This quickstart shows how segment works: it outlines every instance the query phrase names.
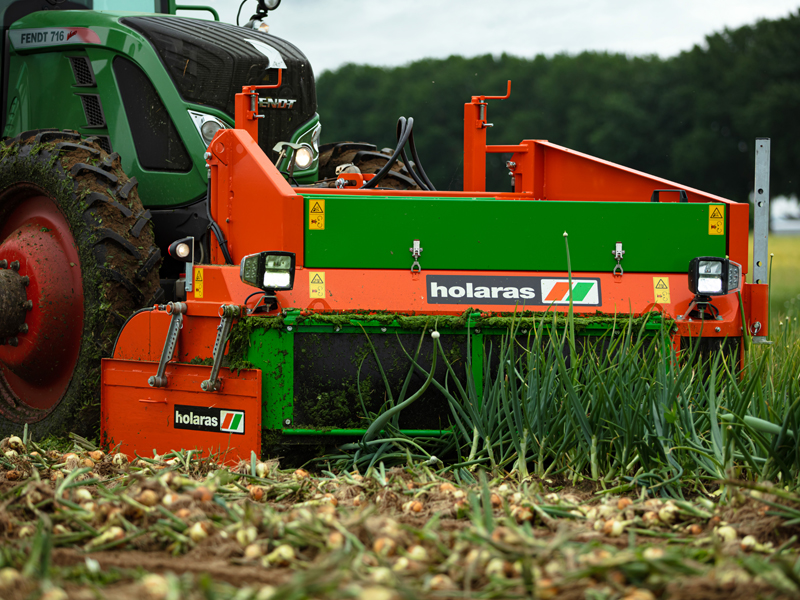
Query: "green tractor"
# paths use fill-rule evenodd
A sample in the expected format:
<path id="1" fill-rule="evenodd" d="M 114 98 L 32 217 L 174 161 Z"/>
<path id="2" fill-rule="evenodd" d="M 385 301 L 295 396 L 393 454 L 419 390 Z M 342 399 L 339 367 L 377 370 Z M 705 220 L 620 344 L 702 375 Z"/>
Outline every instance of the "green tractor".
<path id="1" fill-rule="evenodd" d="M 234 126 L 234 96 L 246 85 L 271 86 L 259 98 L 259 145 L 293 185 L 308 185 L 334 173 L 337 164 L 371 160 L 381 167 L 389 158 L 362 144 L 340 144 L 321 149 L 314 76 L 307 58 L 293 44 L 264 32 L 263 17 L 281 1 L 258 0 L 258 9 L 245 28 L 221 23 L 212 7 L 178 6 L 174 0 L 0 0 L 4 44 L 2 52 L 2 130 L 7 142 L 0 148 L 0 434 L 19 433 L 26 424 L 38 437 L 68 427 L 80 429 L 96 422 L 99 358 L 109 354 L 119 328 L 136 309 L 183 296 L 182 263 L 169 257 L 166 249 L 175 239 L 195 238 L 195 262 L 207 262 L 209 240 L 214 228 L 207 204 L 208 172 L 204 154 L 217 129 Z M 211 11 L 216 21 L 175 16 L 180 9 Z M 391 177 L 403 187 L 414 182 L 396 171 Z"/>

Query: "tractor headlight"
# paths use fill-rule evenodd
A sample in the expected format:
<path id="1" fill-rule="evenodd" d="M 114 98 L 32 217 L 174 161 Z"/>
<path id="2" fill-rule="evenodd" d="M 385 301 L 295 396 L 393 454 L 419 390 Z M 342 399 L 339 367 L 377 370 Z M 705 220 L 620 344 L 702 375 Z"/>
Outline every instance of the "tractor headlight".
<path id="1" fill-rule="evenodd" d="M 296 150 L 294 154 L 295 169 L 305 170 L 312 165 L 314 158 L 314 154 L 310 146 L 304 145 Z"/>
<path id="2" fill-rule="evenodd" d="M 222 128 L 221 124 L 214 120 L 207 120 L 200 128 L 201 135 L 206 142 L 210 143 L 217 131 Z"/>
<path id="3" fill-rule="evenodd" d="M 290 252 L 272 251 L 245 256 L 240 263 L 240 278 L 245 283 L 268 291 L 285 290 L 292 290 L 295 271 L 295 254 Z"/>
<path id="4" fill-rule="evenodd" d="M 218 118 L 208 114 L 195 111 L 188 111 L 205 145 L 209 145 L 216 133 L 221 129 L 229 128 L 225 122 Z"/>
<path id="5" fill-rule="evenodd" d="M 741 265 L 726 258 L 710 257 L 697 257 L 690 261 L 688 277 L 689 290 L 695 295 L 714 296 L 724 295 L 741 290 Z"/>

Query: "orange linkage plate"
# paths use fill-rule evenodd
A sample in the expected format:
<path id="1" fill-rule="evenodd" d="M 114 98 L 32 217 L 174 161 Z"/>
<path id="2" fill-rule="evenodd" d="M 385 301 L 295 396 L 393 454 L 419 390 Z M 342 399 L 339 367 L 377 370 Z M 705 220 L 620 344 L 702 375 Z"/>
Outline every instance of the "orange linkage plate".
<path id="1" fill-rule="evenodd" d="M 149 387 L 148 378 L 157 372 L 158 362 L 111 359 L 103 359 L 102 371 L 101 433 L 103 441 L 113 447 L 120 444 L 120 451 L 132 458 L 136 455 L 152 458 L 153 451 L 161 454 L 175 450 L 198 450 L 205 456 L 213 456 L 217 462 L 230 465 L 249 459 L 252 451 L 261 456 L 261 428 L 262 418 L 261 395 L 261 371 L 253 369 L 241 370 L 235 374 L 224 368 L 219 371 L 224 386 L 217 392 L 203 392 L 199 385 L 210 377 L 211 366 L 168 363 L 166 371 L 168 385 L 164 388 Z"/>

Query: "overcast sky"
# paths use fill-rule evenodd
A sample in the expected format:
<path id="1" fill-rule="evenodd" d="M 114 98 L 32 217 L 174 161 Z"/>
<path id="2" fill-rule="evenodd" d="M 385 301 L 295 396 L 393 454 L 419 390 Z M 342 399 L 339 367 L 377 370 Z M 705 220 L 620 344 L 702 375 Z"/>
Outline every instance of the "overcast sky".
<path id="1" fill-rule="evenodd" d="M 294 43 L 307 55 L 316 73 L 336 68 L 348 62 L 388 66 L 401 65 L 426 57 L 443 58 L 452 55 L 470 56 L 507 53 L 524 57 L 565 52 L 572 54 L 586 50 L 620 52 L 632 55 L 657 55 L 668 57 L 703 43 L 705 35 L 727 28 L 735 28 L 765 18 L 784 17 L 800 8 L 799 0 L 417 0 L 282 0 L 278 9 L 269 15 L 270 32 Z M 241 0 L 180 0 L 179 3 L 204 4 L 217 8 L 223 21 L 234 23 Z M 245 0 L 240 23 L 244 24 L 255 11 L 257 0 Z"/>

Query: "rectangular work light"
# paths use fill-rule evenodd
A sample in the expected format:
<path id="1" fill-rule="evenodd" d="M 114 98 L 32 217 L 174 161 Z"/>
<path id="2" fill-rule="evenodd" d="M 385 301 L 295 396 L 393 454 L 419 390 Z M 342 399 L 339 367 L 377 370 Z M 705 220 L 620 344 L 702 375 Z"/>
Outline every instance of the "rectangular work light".
<path id="1" fill-rule="evenodd" d="M 240 278 L 244 283 L 269 291 L 292 290 L 295 272 L 295 253 L 280 251 L 267 251 L 246 256 L 242 260 L 240 264 Z"/>
<path id="2" fill-rule="evenodd" d="M 721 296 L 741 290 L 741 265 L 726 258 L 712 257 L 697 257 L 690 261 L 688 276 L 689 289 L 693 294 L 703 296 Z"/>

